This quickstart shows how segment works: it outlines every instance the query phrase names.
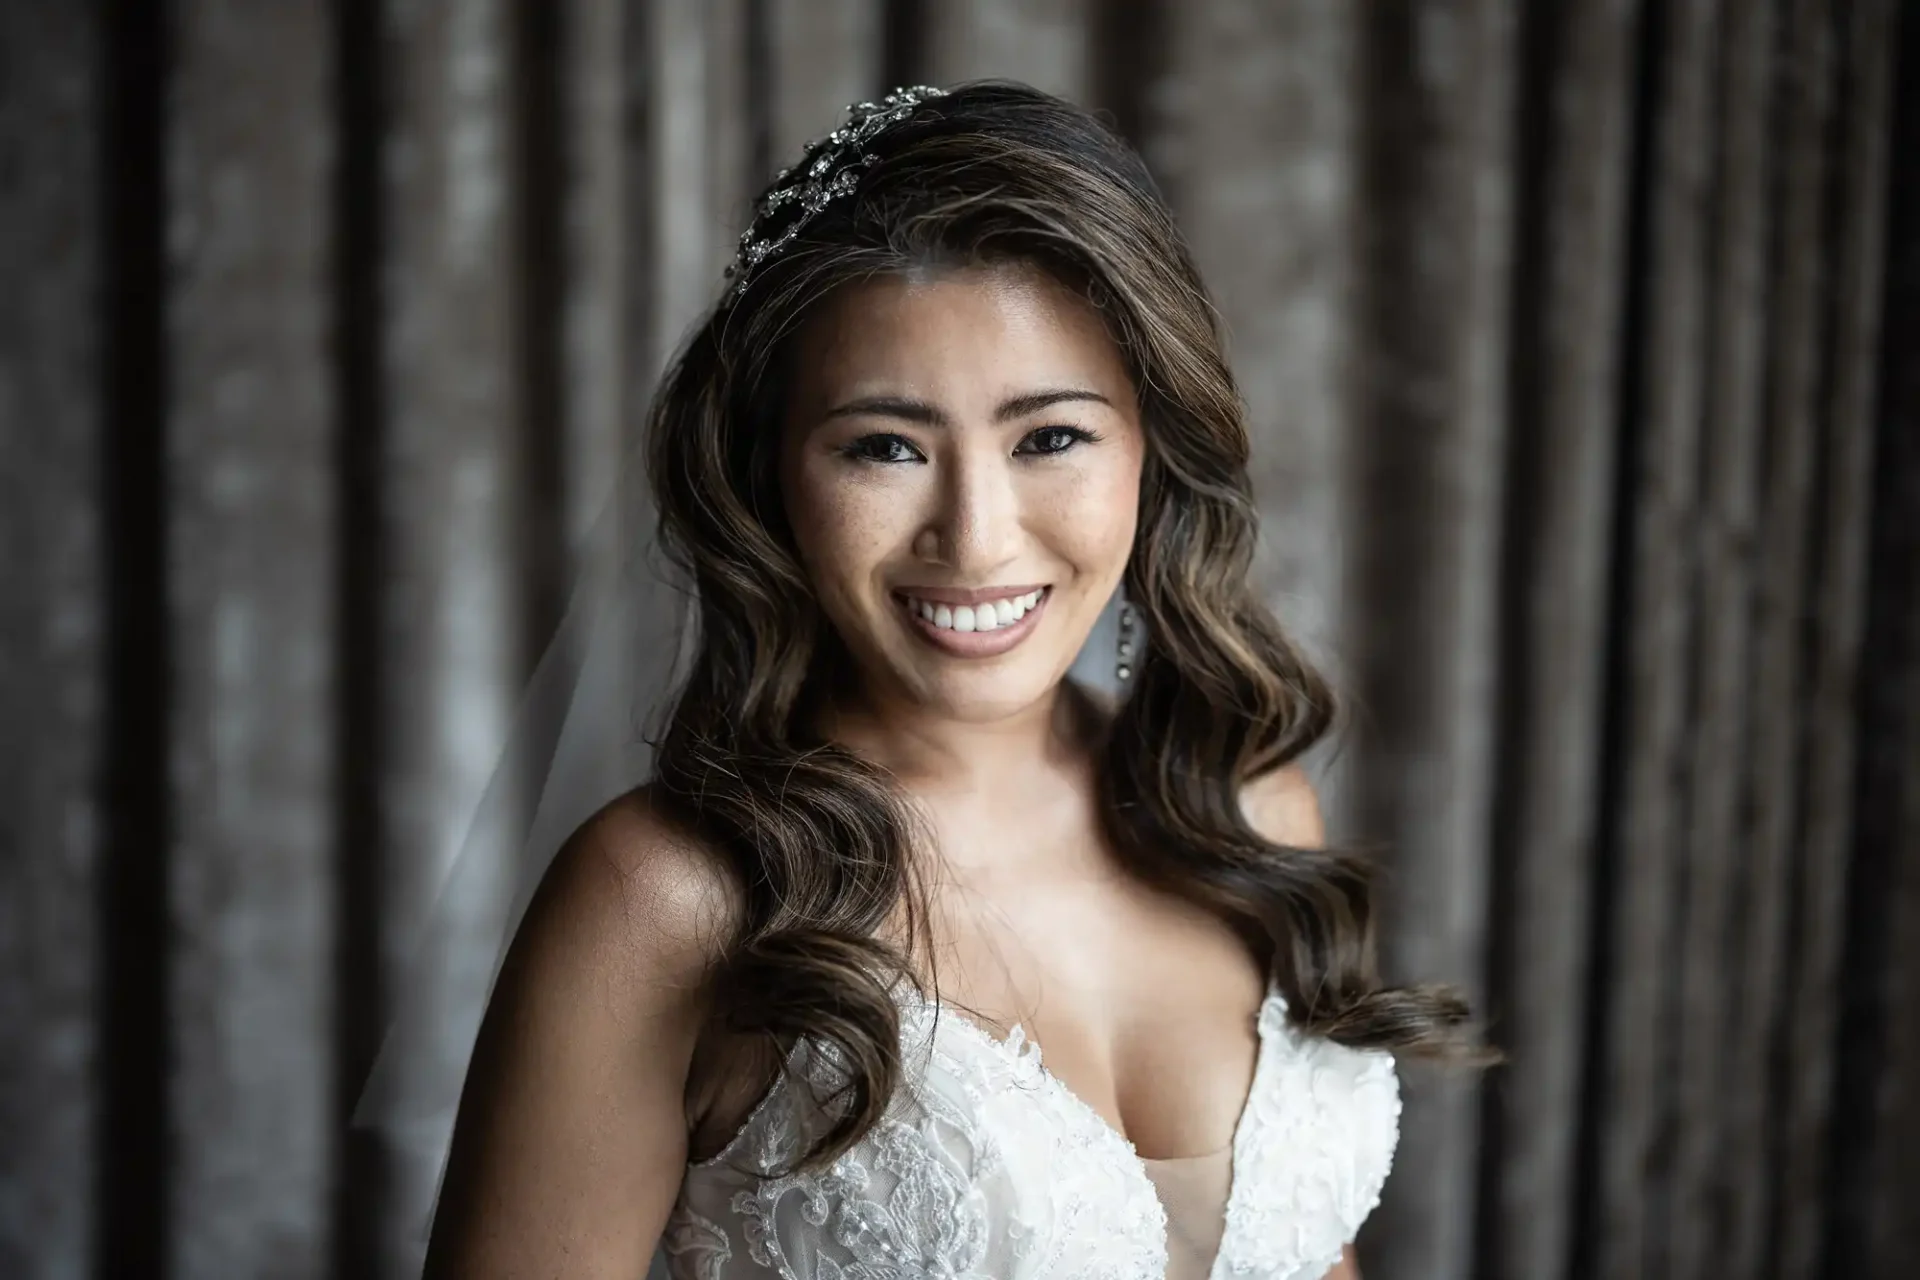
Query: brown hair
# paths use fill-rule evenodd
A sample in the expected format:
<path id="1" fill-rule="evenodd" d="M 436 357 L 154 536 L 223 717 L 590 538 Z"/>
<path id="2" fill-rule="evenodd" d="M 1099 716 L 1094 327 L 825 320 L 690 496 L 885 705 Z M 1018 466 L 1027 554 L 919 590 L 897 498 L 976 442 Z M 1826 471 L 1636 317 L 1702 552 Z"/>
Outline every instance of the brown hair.
<path id="1" fill-rule="evenodd" d="M 1294 1021 L 1306 1032 L 1344 1043 L 1437 1057 L 1464 1044 L 1465 1002 L 1446 988 L 1384 988 L 1374 965 L 1374 871 L 1355 852 L 1278 847 L 1249 828 L 1238 801 L 1243 783 L 1291 761 L 1330 729 L 1334 698 L 1248 585 L 1257 521 L 1248 478 L 1249 437 L 1212 306 L 1171 216 L 1137 154 L 1088 113 L 1023 85 L 977 82 L 926 104 L 879 136 L 857 192 L 830 204 L 697 328 L 667 375 L 649 417 L 648 459 L 665 549 L 696 583 L 700 629 L 688 676 L 657 744 L 655 787 L 730 864 L 743 893 L 741 920 L 717 972 L 715 1016 L 729 1029 L 788 1045 L 801 1036 L 828 1047 L 847 1070 L 834 1121 L 799 1162 L 818 1166 L 855 1144 L 885 1109 L 901 1073 L 893 981 L 914 981 L 905 952 L 875 934 L 903 899 L 912 938 L 925 926 L 925 902 L 913 870 L 911 817 L 885 774 L 813 728 L 832 643 L 784 522 L 774 470 L 790 340 L 821 299 L 848 280 L 927 266 L 1014 260 L 1035 263 L 1083 292 L 1104 314 L 1136 380 L 1147 437 L 1137 538 L 1124 580 L 1150 640 L 1105 737 L 1100 804 L 1111 841 L 1132 872 L 1217 914 L 1267 959 Z"/>

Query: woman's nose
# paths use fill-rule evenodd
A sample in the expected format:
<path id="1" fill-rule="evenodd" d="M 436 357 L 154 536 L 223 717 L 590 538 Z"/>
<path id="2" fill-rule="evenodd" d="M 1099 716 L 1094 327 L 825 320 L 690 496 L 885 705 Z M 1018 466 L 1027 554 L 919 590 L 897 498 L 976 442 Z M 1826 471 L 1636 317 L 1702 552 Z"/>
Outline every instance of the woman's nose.
<path id="1" fill-rule="evenodd" d="M 945 470 L 939 492 L 939 506 L 916 539 L 916 551 L 923 557 L 968 575 L 989 573 L 1012 558 L 1019 537 L 1020 519 L 1010 460 L 999 456 L 997 449 L 954 458 Z"/>

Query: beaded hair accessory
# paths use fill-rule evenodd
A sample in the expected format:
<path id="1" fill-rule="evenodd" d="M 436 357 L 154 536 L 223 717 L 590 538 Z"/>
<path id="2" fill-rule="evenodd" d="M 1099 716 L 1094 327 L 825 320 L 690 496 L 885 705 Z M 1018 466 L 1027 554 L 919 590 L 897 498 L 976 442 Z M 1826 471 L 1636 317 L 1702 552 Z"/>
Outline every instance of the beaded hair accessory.
<path id="1" fill-rule="evenodd" d="M 739 298 L 755 268 L 782 249 L 829 203 L 856 190 L 861 176 L 878 158 L 864 149 L 880 132 L 909 116 L 923 102 L 946 95 L 943 89 L 923 85 L 897 88 L 876 102 L 860 102 L 848 107 L 846 121 L 834 131 L 808 145 L 799 163 L 777 174 L 770 191 L 760 200 L 751 223 L 741 237 L 735 260 L 726 270 L 730 300 Z"/>

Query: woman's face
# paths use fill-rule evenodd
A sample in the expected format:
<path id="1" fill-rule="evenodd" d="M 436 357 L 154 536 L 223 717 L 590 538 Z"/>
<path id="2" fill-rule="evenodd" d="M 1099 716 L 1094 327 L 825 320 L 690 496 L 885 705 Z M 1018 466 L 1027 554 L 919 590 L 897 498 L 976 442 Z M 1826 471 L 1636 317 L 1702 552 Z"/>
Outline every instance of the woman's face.
<path id="1" fill-rule="evenodd" d="M 1089 304 L 1037 269 L 1016 264 L 861 282 L 839 292 L 801 334 L 781 450 L 781 484 L 798 550 L 825 612 L 873 689 L 958 719 L 987 722 L 1031 706 L 1060 682 L 1122 576 L 1136 528 L 1143 441 L 1134 386 L 1117 347 Z"/>

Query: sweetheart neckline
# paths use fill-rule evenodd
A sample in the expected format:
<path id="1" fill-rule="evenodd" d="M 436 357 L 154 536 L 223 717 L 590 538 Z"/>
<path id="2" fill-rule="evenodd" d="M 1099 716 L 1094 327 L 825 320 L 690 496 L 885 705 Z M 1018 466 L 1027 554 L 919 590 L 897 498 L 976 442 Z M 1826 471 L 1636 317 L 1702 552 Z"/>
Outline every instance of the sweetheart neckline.
<path id="1" fill-rule="evenodd" d="M 1121 1144 L 1151 1183 L 1144 1166 L 1172 1164 L 1230 1153 L 1229 1176 L 1229 1204 L 1239 1163 L 1239 1149 L 1269 1050 L 1269 1007 L 1275 1008 L 1283 1019 L 1287 1004 L 1276 983 L 1269 979 L 1266 994 L 1255 1012 L 1257 1044 L 1253 1072 L 1228 1144 L 1220 1150 L 1202 1155 L 1153 1160 L 1140 1156 L 1132 1140 L 1043 1063 L 1039 1041 L 1026 1039 L 1023 1023 L 1015 1022 L 1003 1039 L 954 1004 L 922 994 L 912 982 L 901 983 L 907 997 L 917 1001 L 921 1008 L 936 1015 L 945 1012 L 992 1051 L 1019 1061 L 1019 1055 L 1009 1043 L 1016 1032 L 1033 1050 L 1033 1066 L 1070 1106 L 1085 1114 L 1102 1133 Z M 705 1158 L 687 1161 L 690 1169 L 708 1169 L 724 1165 L 734 1157 L 762 1115 L 790 1087 L 786 1070 L 779 1072 L 720 1149 Z M 802 1042 L 797 1042 L 791 1052 L 797 1052 Z"/>
<path id="2" fill-rule="evenodd" d="M 1251 1271 L 1294 1279 L 1322 1275 L 1339 1261 L 1341 1248 L 1377 1204 L 1398 1136 L 1401 1100 L 1390 1054 L 1354 1051 L 1297 1034 L 1287 1019 L 1288 1003 L 1271 981 L 1255 1017 L 1258 1040 L 1252 1078 L 1234 1126 L 1220 1239 L 1206 1274 L 1211 1280 Z M 1088 1164 L 1077 1166 L 1084 1184 L 1104 1162 L 1106 1191 L 1121 1197 L 1142 1226 L 1157 1220 L 1163 1249 L 1170 1244 L 1170 1220 L 1153 1167 L 1197 1158 L 1146 1161 L 1128 1138 L 1038 1060 L 1038 1042 L 1028 1042 L 1022 1022 L 1000 1037 L 963 1010 L 928 997 L 908 982 L 900 1001 L 902 1045 L 963 1072 L 963 1062 L 982 1053 L 1001 1065 L 988 1076 L 1042 1099 L 1075 1132 Z M 746 1193 L 730 1182 L 707 1183 L 708 1170 L 730 1164 L 789 1091 L 793 1076 L 782 1071 L 719 1153 L 690 1165 L 682 1197 L 701 1187 L 709 1212 L 747 1214 L 769 1230 L 774 1200 L 804 1190 L 815 1213 L 840 1166 L 832 1174 L 796 1175 Z M 951 1013 L 975 1048 L 942 1047 L 931 1014 Z M 682 1203 L 689 1219 L 726 1247 L 726 1232 Z M 1342 1152 L 1357 1142 L 1352 1167 Z M 1344 1116 L 1348 1131 L 1329 1127 Z"/>
<path id="3" fill-rule="evenodd" d="M 1185 1156 L 1154 1158 L 1142 1156 L 1131 1138 L 1045 1064 L 1041 1042 L 1027 1035 L 1022 1022 L 1012 1024 L 1005 1036 L 999 1036 L 975 1018 L 946 1001 L 929 998 L 909 987 L 922 1005 L 937 1017 L 946 1014 L 994 1051 L 1019 1062 L 1030 1059 L 1035 1070 L 1067 1103 L 1125 1146 L 1132 1159 L 1142 1166 L 1175 1165 L 1213 1158 L 1225 1153 L 1236 1155 L 1268 1055 L 1269 1039 L 1267 1009 L 1272 1004 L 1284 1011 L 1286 1001 L 1272 982 L 1255 1012 L 1256 1050 L 1252 1071 L 1227 1144 L 1212 1151 Z M 1230 1177 L 1236 1161 L 1229 1162 Z"/>

